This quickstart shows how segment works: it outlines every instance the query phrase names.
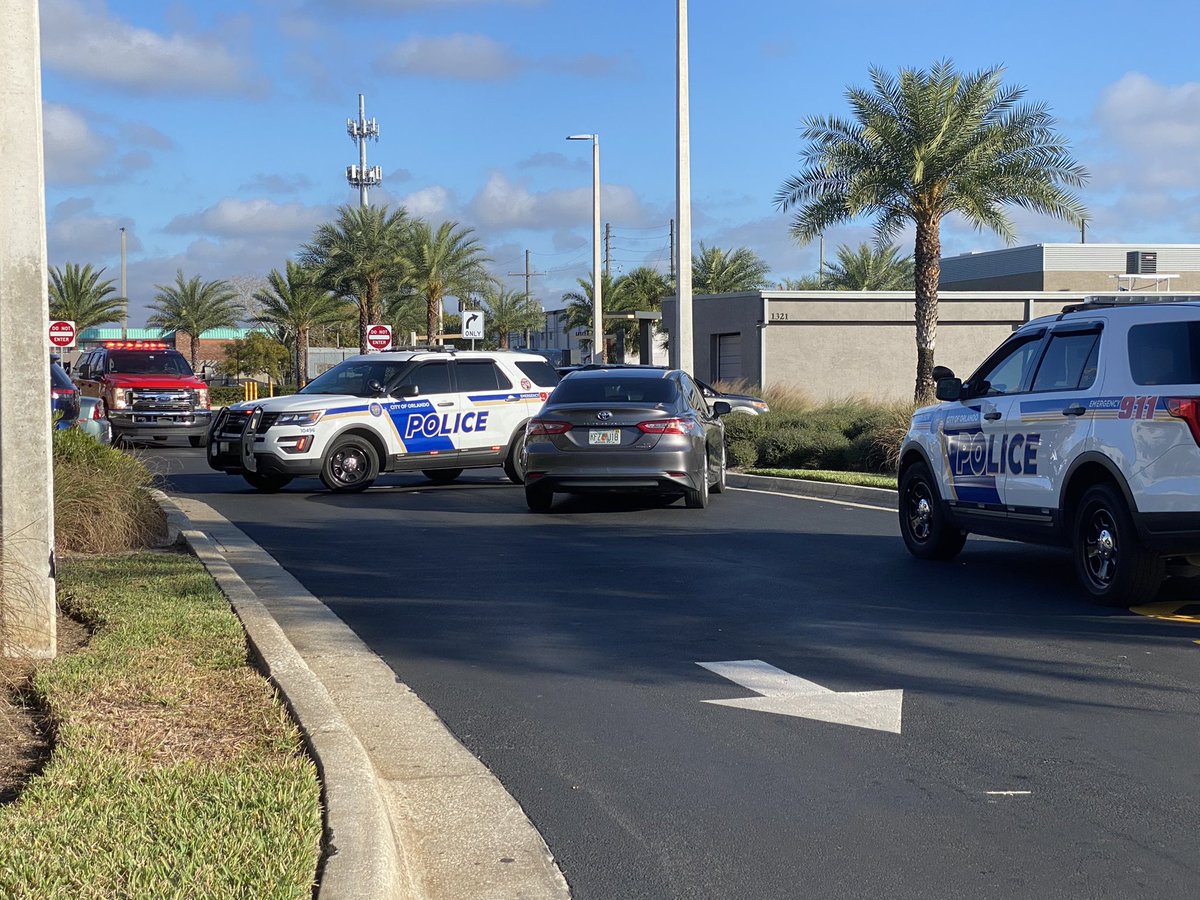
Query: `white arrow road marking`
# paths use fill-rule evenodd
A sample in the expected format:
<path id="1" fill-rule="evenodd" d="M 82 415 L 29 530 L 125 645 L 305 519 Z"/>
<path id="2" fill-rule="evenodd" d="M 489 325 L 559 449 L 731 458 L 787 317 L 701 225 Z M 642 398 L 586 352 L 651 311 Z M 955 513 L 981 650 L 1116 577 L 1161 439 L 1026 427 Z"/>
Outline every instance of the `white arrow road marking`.
<path id="1" fill-rule="evenodd" d="M 822 721 L 901 734 L 902 690 L 883 690 L 859 692 L 836 692 L 758 660 L 717 662 L 700 662 L 696 664 L 761 695 L 757 697 L 709 700 L 703 702 Z"/>

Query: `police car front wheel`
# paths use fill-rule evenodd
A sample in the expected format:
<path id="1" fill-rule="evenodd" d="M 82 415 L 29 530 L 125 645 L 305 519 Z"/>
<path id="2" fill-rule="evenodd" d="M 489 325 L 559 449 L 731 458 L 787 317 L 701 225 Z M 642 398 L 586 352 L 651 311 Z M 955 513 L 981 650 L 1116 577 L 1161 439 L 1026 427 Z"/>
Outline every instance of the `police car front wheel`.
<path id="1" fill-rule="evenodd" d="M 379 463 L 376 451 L 367 439 L 351 434 L 336 441 L 325 456 L 320 477 L 322 481 L 329 490 L 337 492 L 355 492 L 364 490 L 371 485 L 379 474 Z"/>
<path id="2" fill-rule="evenodd" d="M 900 503 L 899 520 L 902 536 L 910 554 L 921 559 L 948 560 L 957 555 L 964 545 L 967 535 L 949 522 L 943 508 L 932 476 L 924 463 L 916 463 L 906 469 L 900 479 L 899 492 Z"/>
<path id="3" fill-rule="evenodd" d="M 1157 592 L 1164 576 L 1164 562 L 1158 555 L 1142 546 L 1126 503 L 1117 488 L 1108 484 L 1099 484 L 1088 489 L 1081 498 L 1074 517 L 1073 551 L 1076 573 L 1083 587 L 1096 602 L 1106 605 L 1122 606 L 1149 601 Z"/>

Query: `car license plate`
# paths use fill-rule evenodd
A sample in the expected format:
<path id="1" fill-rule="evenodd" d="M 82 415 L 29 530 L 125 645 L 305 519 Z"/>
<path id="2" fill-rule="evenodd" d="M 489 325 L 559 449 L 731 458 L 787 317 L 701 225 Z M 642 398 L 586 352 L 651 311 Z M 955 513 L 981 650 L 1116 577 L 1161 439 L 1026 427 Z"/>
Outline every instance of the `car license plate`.
<path id="1" fill-rule="evenodd" d="M 589 445 L 606 445 L 619 444 L 621 440 L 621 429 L 617 428 L 615 429 L 594 429 L 589 431 Z"/>

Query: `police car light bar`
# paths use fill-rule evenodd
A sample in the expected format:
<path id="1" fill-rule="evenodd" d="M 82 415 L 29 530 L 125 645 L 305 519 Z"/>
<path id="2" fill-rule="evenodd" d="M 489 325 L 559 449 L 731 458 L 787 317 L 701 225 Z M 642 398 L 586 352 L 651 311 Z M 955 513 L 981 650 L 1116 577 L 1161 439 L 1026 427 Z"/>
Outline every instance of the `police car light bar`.
<path id="1" fill-rule="evenodd" d="M 103 346 L 107 349 L 124 349 L 147 350 L 161 350 L 170 349 L 169 345 L 165 342 L 139 341 L 106 341 Z"/>

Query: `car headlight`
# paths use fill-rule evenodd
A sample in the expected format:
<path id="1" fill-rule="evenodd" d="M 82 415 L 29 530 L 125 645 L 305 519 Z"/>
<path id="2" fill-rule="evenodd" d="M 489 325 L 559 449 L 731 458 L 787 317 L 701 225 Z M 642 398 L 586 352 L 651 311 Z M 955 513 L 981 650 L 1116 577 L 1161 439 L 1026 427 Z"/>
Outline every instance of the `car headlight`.
<path id="1" fill-rule="evenodd" d="M 275 424 L 281 426 L 285 425 L 300 426 L 312 426 L 318 423 L 322 417 L 324 412 L 323 410 L 300 412 L 284 413 L 277 419 Z"/>
<path id="2" fill-rule="evenodd" d="M 756 409 L 762 412 L 769 412 L 769 406 L 766 402 L 759 400 L 751 401 L 751 405 Z"/>

